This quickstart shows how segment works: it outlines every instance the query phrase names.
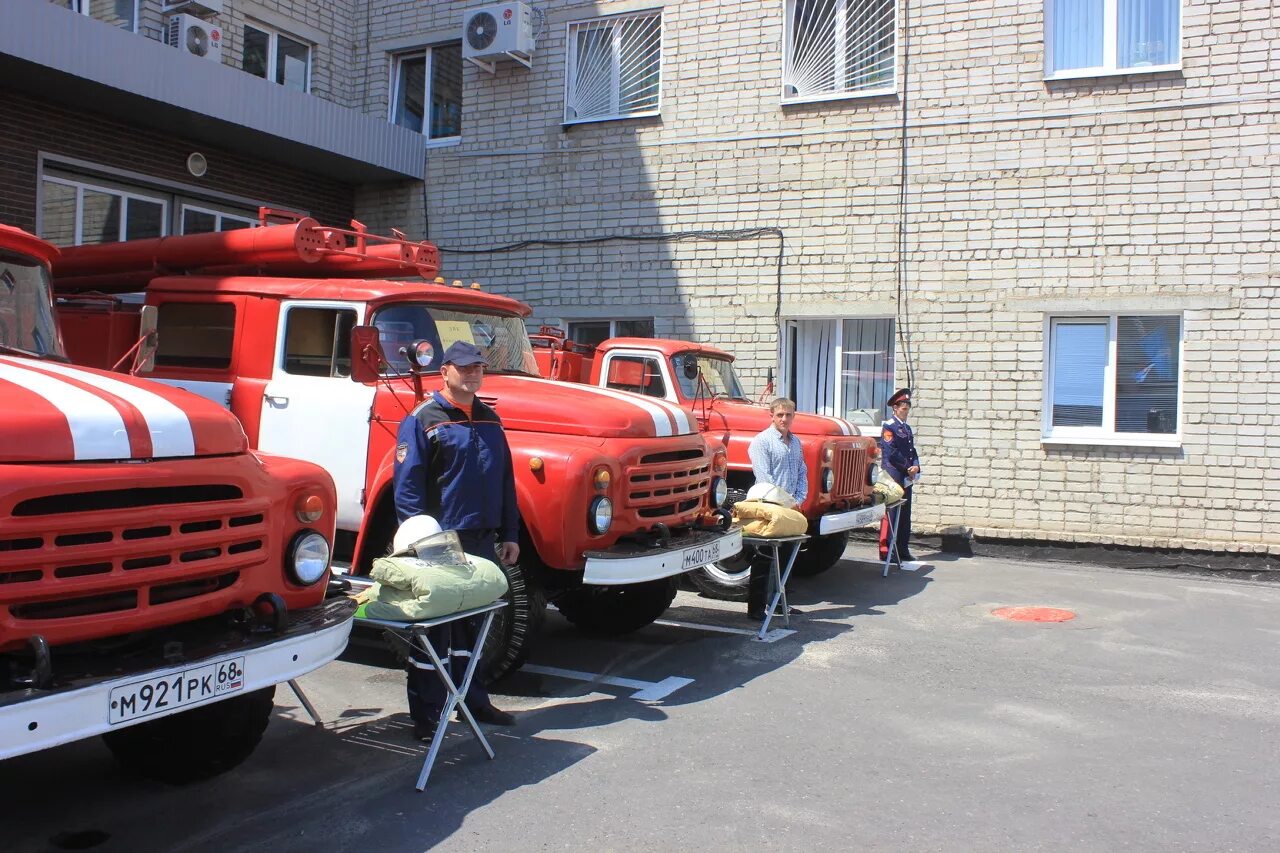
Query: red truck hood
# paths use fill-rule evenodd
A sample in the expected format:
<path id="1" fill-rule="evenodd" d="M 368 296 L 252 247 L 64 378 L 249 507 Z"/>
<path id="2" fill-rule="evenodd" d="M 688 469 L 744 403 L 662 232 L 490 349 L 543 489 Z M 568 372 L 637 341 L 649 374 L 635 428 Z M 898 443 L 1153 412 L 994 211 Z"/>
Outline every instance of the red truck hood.
<path id="1" fill-rule="evenodd" d="M 771 425 L 771 419 L 767 405 L 720 399 L 714 402 L 714 406 L 709 406 L 710 416 L 710 425 L 712 429 L 726 428 L 734 432 L 757 433 Z M 843 419 L 828 416 L 799 412 L 793 421 L 792 430 L 796 435 L 827 435 L 834 436 L 851 435 L 856 436 L 861 434 L 858 427 Z"/>
<path id="2" fill-rule="evenodd" d="M 0 356 L 0 463 L 99 461 L 237 454 L 247 451 L 247 440 L 237 419 L 221 407 L 188 392 L 121 374 L 20 357 Z"/>
<path id="3" fill-rule="evenodd" d="M 530 431 L 593 436 L 602 438 L 625 437 L 658 437 L 692 434 L 698 432 L 696 422 L 689 412 L 670 402 L 626 392 L 531 377 L 497 374 L 485 377 L 480 398 L 496 401 L 496 410 L 508 428 Z"/>

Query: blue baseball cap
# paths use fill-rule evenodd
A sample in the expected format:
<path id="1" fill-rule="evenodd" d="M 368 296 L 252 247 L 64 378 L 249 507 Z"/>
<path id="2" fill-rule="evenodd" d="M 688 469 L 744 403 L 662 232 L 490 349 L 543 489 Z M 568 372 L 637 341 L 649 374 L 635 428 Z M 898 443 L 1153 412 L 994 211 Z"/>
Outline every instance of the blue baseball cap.
<path id="1" fill-rule="evenodd" d="M 456 341 L 447 348 L 442 359 L 441 365 L 452 364 L 459 368 L 478 364 L 488 366 L 487 360 L 480 349 L 473 343 L 465 341 Z"/>

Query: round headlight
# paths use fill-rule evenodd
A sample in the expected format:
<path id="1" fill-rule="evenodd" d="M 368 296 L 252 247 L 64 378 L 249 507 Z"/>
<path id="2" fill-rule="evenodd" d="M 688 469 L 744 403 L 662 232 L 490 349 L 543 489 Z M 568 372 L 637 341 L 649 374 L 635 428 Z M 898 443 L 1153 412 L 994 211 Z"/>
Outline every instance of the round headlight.
<path id="1" fill-rule="evenodd" d="M 293 580 L 301 585 L 308 586 L 320 581 L 329 567 L 331 553 L 329 543 L 321 534 L 313 531 L 304 531 L 294 539 L 286 565 Z"/>
<path id="2" fill-rule="evenodd" d="M 833 470 L 829 468 L 823 469 L 822 478 L 822 491 L 825 493 L 829 493 L 833 491 L 835 478 Z"/>
<path id="3" fill-rule="evenodd" d="M 430 366 L 434 360 L 435 356 L 433 344 L 426 340 L 419 340 L 412 343 L 412 359 L 420 368 L 426 368 Z"/>
<path id="4" fill-rule="evenodd" d="M 867 477 L 869 485 L 875 485 L 880 478 L 880 469 L 874 465 L 868 465 L 868 473 Z"/>
<path id="5" fill-rule="evenodd" d="M 602 535 L 608 531 L 612 523 L 613 515 L 612 502 L 608 497 L 600 496 L 593 500 L 590 506 L 588 520 L 591 531 L 596 535 Z"/>
<path id="6" fill-rule="evenodd" d="M 717 477 L 712 479 L 711 492 L 714 507 L 719 507 L 723 506 L 728 496 L 728 489 L 727 482 L 722 478 Z"/>

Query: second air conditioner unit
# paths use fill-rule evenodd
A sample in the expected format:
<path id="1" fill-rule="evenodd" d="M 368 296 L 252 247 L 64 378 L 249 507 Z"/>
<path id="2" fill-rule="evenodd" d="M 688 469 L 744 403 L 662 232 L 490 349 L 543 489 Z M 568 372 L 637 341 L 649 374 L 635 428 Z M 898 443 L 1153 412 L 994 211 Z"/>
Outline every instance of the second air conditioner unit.
<path id="1" fill-rule="evenodd" d="M 534 46 L 533 12 L 525 2 L 509 2 L 501 4 L 470 9 L 465 12 L 463 18 L 462 51 L 463 58 L 493 73 L 495 61 L 502 59 L 512 59 L 530 68 Z"/>
<path id="2" fill-rule="evenodd" d="M 183 14 L 175 14 L 167 19 L 167 43 L 177 48 L 182 52 L 220 62 L 222 54 L 222 32 L 221 27 L 191 15 Z"/>

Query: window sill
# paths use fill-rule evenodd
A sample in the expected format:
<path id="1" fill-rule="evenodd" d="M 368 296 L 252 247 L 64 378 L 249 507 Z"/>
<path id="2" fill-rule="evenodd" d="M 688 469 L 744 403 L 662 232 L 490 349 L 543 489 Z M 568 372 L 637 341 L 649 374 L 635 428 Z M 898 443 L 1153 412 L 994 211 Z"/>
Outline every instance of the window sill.
<path id="1" fill-rule="evenodd" d="M 571 120 L 567 119 L 561 122 L 562 127 L 566 127 L 584 124 L 608 122 L 645 118 L 660 117 L 661 113 L 660 110 L 649 111 L 620 115 L 596 116 Z"/>
<path id="2" fill-rule="evenodd" d="M 782 96 L 780 101 L 782 106 L 790 106 L 841 100 L 858 100 L 897 95 L 896 83 L 885 87 L 851 92 L 841 92 L 807 95 Z"/>
<path id="3" fill-rule="evenodd" d="M 1143 448 L 1178 449 L 1182 448 L 1182 440 L 1180 434 L 1168 435 L 1145 435 L 1141 434 L 1125 435 L 1112 434 L 1095 436 L 1042 436 L 1041 443 L 1044 447 L 1061 446 L 1087 446 Z"/>
<path id="4" fill-rule="evenodd" d="M 1141 66 L 1118 69 L 1097 68 L 1081 69 L 1075 69 L 1045 74 L 1044 81 L 1049 82 L 1094 78 L 1115 77 L 1122 77 L 1173 71 L 1182 72 L 1182 66 L 1179 62 L 1174 64 Z"/>
<path id="5" fill-rule="evenodd" d="M 429 149 L 440 148 L 454 147 L 460 144 L 462 140 L 461 136 L 453 137 L 449 137 L 437 139 L 430 139 L 424 136 L 424 141 L 425 147 Z"/>

